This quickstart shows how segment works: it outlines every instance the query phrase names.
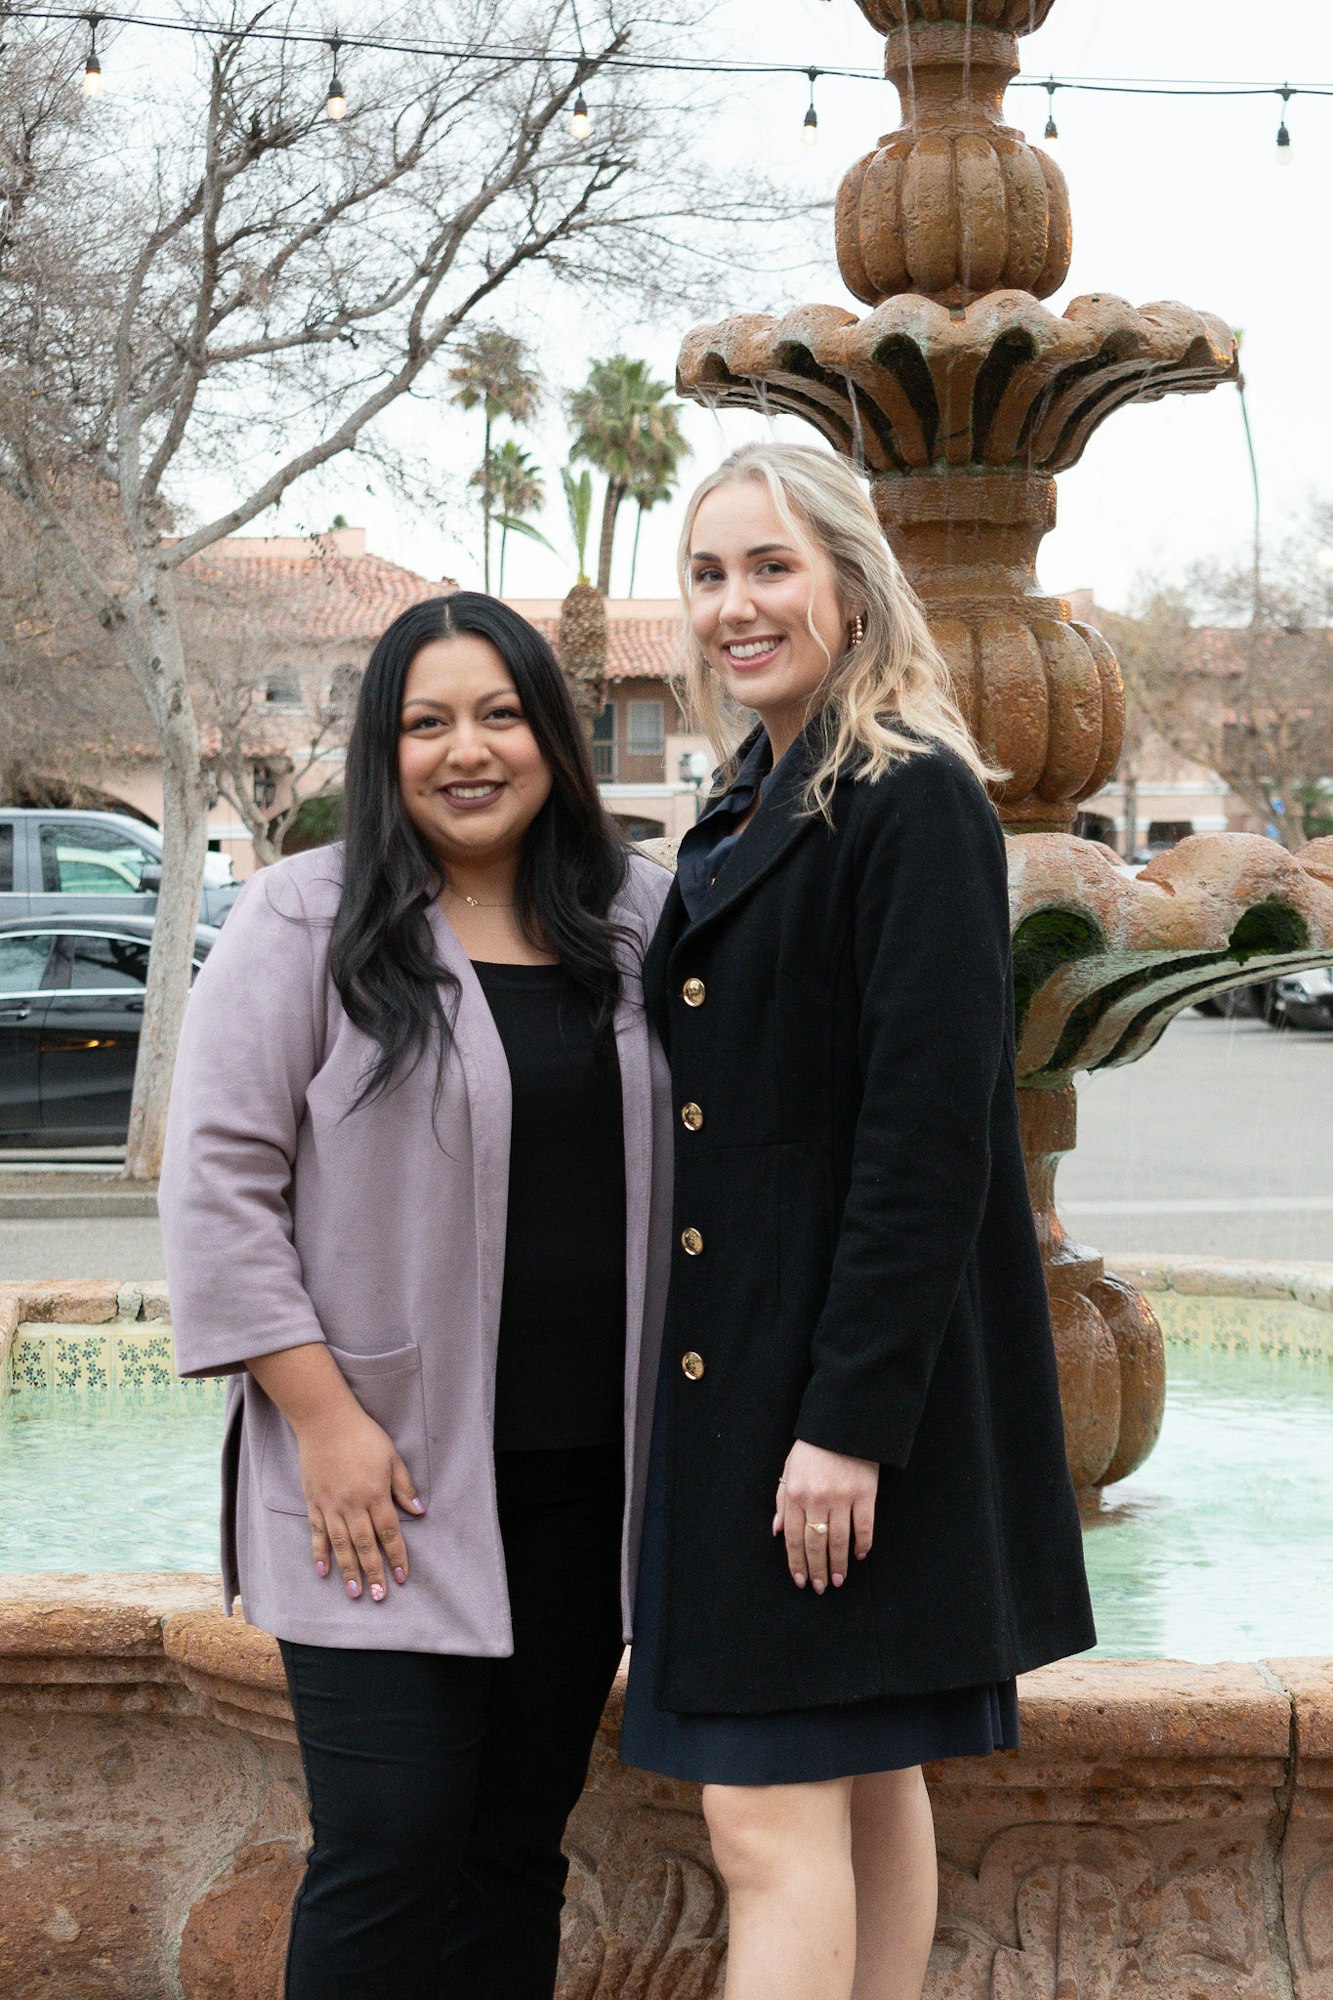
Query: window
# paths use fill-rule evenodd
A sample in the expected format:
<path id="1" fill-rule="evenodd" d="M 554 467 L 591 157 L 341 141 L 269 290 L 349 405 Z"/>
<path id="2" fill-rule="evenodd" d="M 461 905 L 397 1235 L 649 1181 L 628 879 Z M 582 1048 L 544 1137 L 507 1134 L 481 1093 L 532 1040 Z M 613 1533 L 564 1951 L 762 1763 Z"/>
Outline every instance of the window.
<path id="1" fill-rule="evenodd" d="M 12 892 L 14 887 L 14 830 L 12 824 L 2 824 L 0 828 L 0 893 Z"/>
<path id="2" fill-rule="evenodd" d="M 64 944 L 71 957 L 70 989 L 75 990 L 140 990 L 146 985 L 149 949 L 146 941 L 126 938 L 74 935 L 66 936 Z"/>
<path id="3" fill-rule="evenodd" d="M 299 676 L 291 668 L 283 667 L 274 671 L 264 683 L 263 696 L 265 704 L 270 707 L 293 709 L 299 709 L 302 705 L 302 694 Z"/>
<path id="4" fill-rule="evenodd" d="M 335 669 L 329 684 L 328 707 L 332 715 L 340 719 L 349 718 L 355 710 L 362 678 L 361 669 L 354 665 L 343 664 Z"/>
<path id="5" fill-rule="evenodd" d="M 42 826 L 40 836 L 43 890 L 47 892 L 106 895 L 139 893 L 144 867 L 160 865 L 157 857 L 145 851 L 129 836 L 116 829 L 91 823 Z"/>
<path id="6" fill-rule="evenodd" d="M 614 702 L 607 701 L 593 723 L 592 736 L 593 765 L 595 778 L 599 781 L 613 781 L 616 773 L 616 712 Z"/>
<path id="7" fill-rule="evenodd" d="M 17 935 L 0 938 L 0 995 L 26 995 L 38 992 L 41 988 L 52 941 L 48 935 Z"/>
<path id="8" fill-rule="evenodd" d="M 652 756 L 661 757 L 664 753 L 664 706 L 661 700 L 629 700 L 628 705 L 628 754 L 635 756 Z"/>
<path id="9" fill-rule="evenodd" d="M 277 793 L 277 778 L 269 766 L 257 763 L 253 768 L 252 781 L 252 795 L 255 806 L 262 810 L 271 810 L 275 804 Z"/>

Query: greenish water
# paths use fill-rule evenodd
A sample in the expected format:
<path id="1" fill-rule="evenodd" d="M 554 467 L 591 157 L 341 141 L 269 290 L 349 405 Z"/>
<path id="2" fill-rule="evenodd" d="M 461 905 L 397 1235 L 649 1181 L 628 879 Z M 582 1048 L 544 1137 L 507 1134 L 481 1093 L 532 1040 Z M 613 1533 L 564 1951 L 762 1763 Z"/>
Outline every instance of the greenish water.
<path id="1" fill-rule="evenodd" d="M 1167 1414 L 1158 1448 L 1141 1472 L 1112 1490 L 1084 1538 L 1100 1636 L 1096 1657 L 1171 1657 L 1200 1661 L 1333 1653 L 1333 1368 L 1297 1359 L 1171 1347 Z M 0 1571 L 213 1570 L 217 1564 L 217 1457 L 222 1399 L 146 1390 L 105 1400 L 57 1394 L 18 1399 L 0 1422 Z"/>
<path id="2" fill-rule="evenodd" d="M 1101 1518 L 1085 1533 L 1085 1550 L 1101 1642 L 1093 1657 L 1153 1656 L 1202 1661 L 1333 1654 L 1333 1367 L 1294 1357 L 1240 1354 L 1168 1347 L 1168 1404 L 1158 1447 L 1139 1472 L 1107 1492 Z"/>

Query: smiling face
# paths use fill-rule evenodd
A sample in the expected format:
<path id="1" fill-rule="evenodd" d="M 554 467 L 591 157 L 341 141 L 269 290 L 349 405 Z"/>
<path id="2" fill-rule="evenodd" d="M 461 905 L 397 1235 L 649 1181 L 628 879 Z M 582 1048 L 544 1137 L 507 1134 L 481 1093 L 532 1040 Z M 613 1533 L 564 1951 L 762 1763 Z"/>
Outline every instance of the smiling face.
<path id="1" fill-rule="evenodd" d="M 551 770 L 530 727 L 512 677 L 497 649 L 487 640 L 467 633 L 428 642 L 414 657 L 404 682 L 397 771 L 404 805 L 413 826 L 445 868 L 478 869 L 519 857 L 525 835 L 553 789 Z"/>
<path id="2" fill-rule="evenodd" d="M 690 536 L 690 619 L 695 638 L 732 699 L 760 714 L 778 756 L 794 740 L 819 704 L 820 689 L 847 643 L 848 615 L 841 606 L 835 571 L 829 555 L 803 535 L 799 543 L 777 512 L 765 481 L 746 477 L 713 488 L 698 506 Z"/>

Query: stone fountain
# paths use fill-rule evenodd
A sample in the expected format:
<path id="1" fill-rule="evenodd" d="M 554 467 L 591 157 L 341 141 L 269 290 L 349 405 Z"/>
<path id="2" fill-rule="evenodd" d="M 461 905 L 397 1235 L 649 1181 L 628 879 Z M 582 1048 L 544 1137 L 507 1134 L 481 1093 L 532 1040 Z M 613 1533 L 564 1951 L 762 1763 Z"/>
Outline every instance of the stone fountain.
<path id="1" fill-rule="evenodd" d="M 1098 425 L 1123 405 L 1208 390 L 1237 378 L 1236 342 L 1224 320 L 1173 302 L 1136 308 L 1109 292 L 1076 297 L 1060 317 L 1042 304 L 1066 279 L 1072 249 L 1067 188 L 1056 162 L 1003 121 L 1003 93 L 1019 68 L 1018 41 L 1045 21 L 1056 0 L 856 0 L 886 43 L 885 72 L 898 90 L 905 122 L 845 173 L 836 205 L 836 257 L 846 287 L 871 309 L 862 317 L 833 305 L 801 305 L 780 318 L 749 313 L 691 331 L 679 353 L 679 393 L 716 405 L 798 414 L 865 472 L 884 532 L 920 595 L 978 743 L 1009 776 L 994 792 L 1009 839 L 1024 1148 L 1049 1287 L 1074 1484 L 1086 1495 L 1129 1474 L 1153 1449 L 1166 1393 L 1161 1333 L 1145 1300 L 1064 1232 L 1053 1203 L 1056 1167 L 1075 1142 L 1074 1072 L 1129 1062 L 1146 1053 L 1178 1010 L 1227 986 L 1333 959 L 1333 838 L 1314 842 L 1296 859 L 1272 841 L 1231 834 L 1189 839 L 1134 879 L 1107 848 L 1071 837 L 1076 809 L 1115 773 L 1125 710 L 1120 672 L 1107 639 L 1037 587 L 1035 558 L 1055 518 L 1055 475 L 1075 464 Z"/>
<path id="2" fill-rule="evenodd" d="M 1224 323 L 1174 304 L 1135 309 L 1108 293 L 1075 300 L 1061 318 L 1044 307 L 1069 265 L 1068 204 L 1059 169 L 1000 119 L 1020 36 L 1043 21 L 1055 0 L 858 0 L 885 40 L 907 121 L 845 176 L 838 213 L 839 266 L 866 316 L 821 305 L 699 329 L 683 345 L 679 387 L 700 400 L 799 413 L 868 472 L 881 522 L 922 595 L 981 744 L 1011 775 L 996 797 L 1009 832 L 1021 1091 L 1030 1181 L 1050 1286 L 1075 1481 L 1086 1492 L 1124 1476 L 1153 1446 L 1163 1403 L 1162 1335 L 1146 1301 L 1063 1234 L 1052 1194 L 1058 1159 L 1074 1145 L 1074 1073 L 1138 1059 L 1191 1000 L 1279 969 L 1333 960 L 1333 839 L 1291 856 L 1269 841 L 1233 835 L 1189 840 L 1133 878 L 1106 848 L 1070 836 L 1074 811 L 1115 769 L 1123 717 L 1119 672 L 1105 639 L 1036 588 L 1034 558 L 1054 511 L 1054 474 L 1074 463 L 1099 420 L 1121 404 L 1232 380 L 1235 349 Z M 1333 1661 L 1273 1659 L 1237 1667 L 1154 1660 L 1065 1662 L 1024 1678 L 1022 1750 L 931 1770 L 942 1903 L 927 2000 L 1333 2000 Z M 8 1579 L 0 1599 L 1 1991 L 8 1999 L 279 2000 L 289 1903 L 301 1874 L 307 1823 L 299 1760 L 274 1642 L 216 1610 L 216 1578 L 55 1575 Z M 616 1689 L 568 1841 L 573 1865 L 557 2000 L 718 2000 L 726 1929 L 695 1788 L 621 1768 L 614 1756 L 623 1685 Z M 115 1374 L 168 1339 L 161 1288 L 103 1282 L 0 1289 L 0 1395 L 46 1352 L 69 1372 L 81 1353 Z M 1333 1312 L 1333 1268 L 1299 1280 Z"/>

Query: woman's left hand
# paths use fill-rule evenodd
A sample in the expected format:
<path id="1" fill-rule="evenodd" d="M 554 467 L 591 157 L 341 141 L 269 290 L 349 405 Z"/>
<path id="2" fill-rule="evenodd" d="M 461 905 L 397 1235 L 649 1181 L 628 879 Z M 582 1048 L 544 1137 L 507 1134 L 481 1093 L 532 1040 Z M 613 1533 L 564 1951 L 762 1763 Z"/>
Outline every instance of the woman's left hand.
<path id="1" fill-rule="evenodd" d="M 785 1537 L 790 1574 L 799 1588 L 810 1582 L 820 1595 L 831 1581 L 835 1589 L 845 1582 L 853 1549 L 858 1560 L 868 1555 L 873 1539 L 875 1506 L 880 1468 L 875 1461 L 837 1453 L 797 1440 L 789 1454 L 778 1484 L 773 1532 Z"/>

